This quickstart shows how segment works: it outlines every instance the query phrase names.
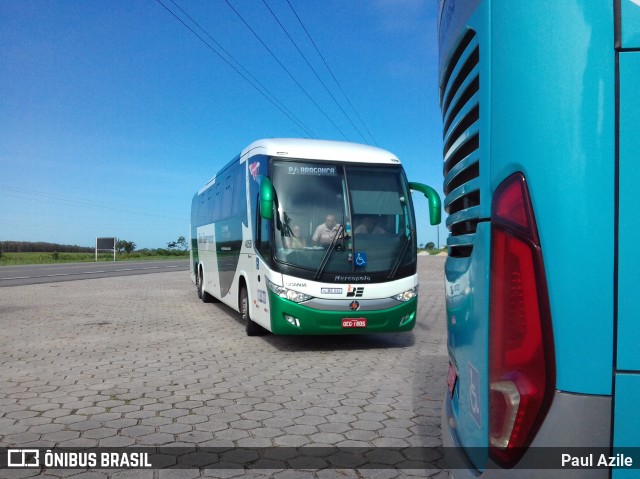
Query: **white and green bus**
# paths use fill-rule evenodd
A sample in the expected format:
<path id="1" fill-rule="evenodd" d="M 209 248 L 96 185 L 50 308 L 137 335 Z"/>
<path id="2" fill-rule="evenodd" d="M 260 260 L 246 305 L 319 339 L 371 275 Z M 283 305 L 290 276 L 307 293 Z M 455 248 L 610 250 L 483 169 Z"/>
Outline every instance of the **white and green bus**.
<path id="1" fill-rule="evenodd" d="M 431 225 L 440 223 L 440 199 L 436 191 L 425 185 L 407 182 L 400 160 L 390 152 L 369 146 L 342 142 L 300 139 L 266 139 L 253 142 L 203 186 L 193 198 L 191 222 L 191 277 L 202 301 L 219 300 L 242 314 L 248 336 L 266 331 L 284 335 L 309 334 L 338 334 L 409 331 L 415 326 L 418 288 L 416 234 L 411 189 L 427 196 Z"/>

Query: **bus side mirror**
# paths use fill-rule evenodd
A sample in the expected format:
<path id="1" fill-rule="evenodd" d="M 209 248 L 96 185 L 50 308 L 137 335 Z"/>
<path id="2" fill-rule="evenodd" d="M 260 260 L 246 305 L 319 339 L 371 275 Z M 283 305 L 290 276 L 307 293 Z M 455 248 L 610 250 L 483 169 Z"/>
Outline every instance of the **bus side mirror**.
<path id="1" fill-rule="evenodd" d="M 273 220 L 273 209 L 274 193 L 273 186 L 271 181 L 268 177 L 262 176 L 260 178 L 260 214 L 263 219 L 268 220 Z"/>
<path id="2" fill-rule="evenodd" d="M 418 191 L 424 194 L 428 201 L 429 206 L 430 224 L 435 225 L 440 224 L 441 220 L 441 201 L 437 192 L 431 187 L 420 183 L 410 182 L 409 185 L 410 189 L 414 191 Z"/>

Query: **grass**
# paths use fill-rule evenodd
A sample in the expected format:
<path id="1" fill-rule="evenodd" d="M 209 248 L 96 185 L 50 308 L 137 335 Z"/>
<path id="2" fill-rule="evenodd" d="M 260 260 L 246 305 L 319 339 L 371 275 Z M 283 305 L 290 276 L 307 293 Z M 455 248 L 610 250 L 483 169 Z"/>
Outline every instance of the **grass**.
<path id="1" fill-rule="evenodd" d="M 37 253 L 1 253 L 0 258 L 0 266 L 28 265 L 35 264 L 53 264 L 79 262 L 95 262 L 95 253 L 75 253 L 39 252 Z M 116 261 L 162 260 L 173 259 L 186 259 L 190 256 L 188 252 L 165 250 L 147 250 L 138 252 L 116 254 Z M 109 262 L 113 261 L 113 253 L 98 253 L 98 262 Z"/>
<path id="2" fill-rule="evenodd" d="M 37 253 L 0 253 L 0 266 L 28 265 L 35 264 L 52 264 L 82 262 L 95 262 L 95 253 L 74 253 L 41 252 Z M 116 254 L 116 261 L 164 260 L 179 259 L 189 259 L 189 251 L 181 251 L 160 249 L 158 250 L 146 250 L 136 251 L 129 253 Z M 113 261 L 113 253 L 98 253 L 98 262 L 109 262 Z M 426 251 L 433 256 L 443 251 L 447 251 L 446 247 L 440 249 L 426 250 L 422 249 L 418 252 Z"/>

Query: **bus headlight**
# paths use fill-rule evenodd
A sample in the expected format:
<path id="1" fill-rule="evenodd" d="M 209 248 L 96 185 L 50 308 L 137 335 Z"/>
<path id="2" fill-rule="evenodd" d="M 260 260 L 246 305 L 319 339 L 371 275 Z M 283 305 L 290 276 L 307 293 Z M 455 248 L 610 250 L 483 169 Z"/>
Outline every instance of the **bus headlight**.
<path id="1" fill-rule="evenodd" d="M 418 296 L 418 287 L 416 286 L 402 293 L 395 295 L 394 297 L 397 301 L 406 302 Z"/>
<path id="2" fill-rule="evenodd" d="M 270 290 L 280 297 L 297 303 L 307 301 L 313 298 L 312 296 L 293 290 L 280 286 L 279 286 L 267 279 L 267 285 Z"/>

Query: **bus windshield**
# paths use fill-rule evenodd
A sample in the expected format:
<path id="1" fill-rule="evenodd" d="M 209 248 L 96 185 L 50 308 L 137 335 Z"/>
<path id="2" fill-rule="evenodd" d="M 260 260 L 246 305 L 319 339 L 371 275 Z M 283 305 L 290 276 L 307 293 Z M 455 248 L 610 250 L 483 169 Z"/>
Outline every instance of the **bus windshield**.
<path id="1" fill-rule="evenodd" d="M 327 275 L 353 274 L 374 275 L 388 279 L 414 273 L 406 268 L 415 264 L 415 237 L 410 196 L 403 170 L 400 166 L 386 166 L 358 165 L 274 159 L 271 164 L 271 176 L 275 192 L 276 212 L 274 227 L 275 261 L 305 278 L 332 280 Z"/>

